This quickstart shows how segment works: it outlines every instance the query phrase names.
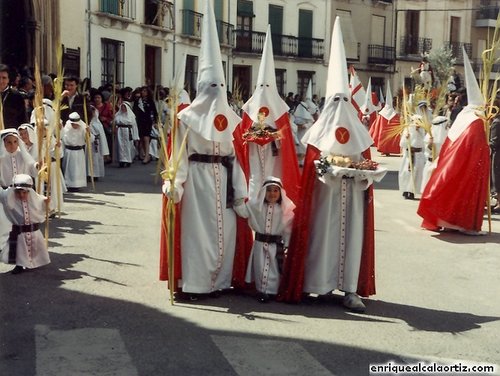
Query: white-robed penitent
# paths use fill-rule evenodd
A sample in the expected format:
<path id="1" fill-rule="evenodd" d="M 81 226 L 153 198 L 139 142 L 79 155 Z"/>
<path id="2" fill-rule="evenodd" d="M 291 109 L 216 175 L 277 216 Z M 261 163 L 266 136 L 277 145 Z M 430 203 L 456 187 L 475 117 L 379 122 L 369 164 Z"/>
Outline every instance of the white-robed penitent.
<path id="1" fill-rule="evenodd" d="M 139 140 L 137 129 L 136 119 L 131 106 L 128 102 L 123 102 L 120 107 L 119 111 L 115 115 L 116 132 L 118 160 L 122 163 L 132 163 L 135 153 L 134 140 Z"/>
<path id="2" fill-rule="evenodd" d="M 50 259 L 46 246 L 44 237 L 38 226 L 45 221 L 45 216 L 46 212 L 45 203 L 46 198 L 36 193 L 33 188 L 33 182 L 30 176 L 25 174 L 20 174 L 15 176 L 12 186 L 4 190 L 0 187 L 0 198 L 4 211 L 8 218 L 11 224 L 9 240 L 9 244 L 3 246 L 1 254 L 1 262 L 15 264 L 27 268 L 36 268 L 50 263 Z M 18 199 L 16 196 L 15 190 L 24 190 L 28 192 L 28 196 L 26 201 Z"/>
<path id="3" fill-rule="evenodd" d="M 448 127 L 449 119 L 445 116 L 437 116 L 432 120 L 431 133 L 426 133 L 424 138 L 425 148 L 424 150 L 425 162 L 423 169 L 421 187 L 420 191 L 423 192 L 425 187 L 437 165 L 437 160 L 441 147 L 446 139 L 448 132 Z"/>
<path id="4" fill-rule="evenodd" d="M 417 125 L 421 120 L 421 115 L 413 115 L 409 127 L 405 128 L 401 134 L 400 145 L 402 152 L 402 158 L 398 176 L 399 190 L 404 193 L 406 192 L 419 195 L 422 184 L 423 169 L 425 164 L 424 147 L 424 142 L 425 132 L 423 128 Z"/>
<path id="5" fill-rule="evenodd" d="M 57 141 L 55 135 L 51 135 L 49 150 L 49 155 L 51 162 L 50 185 L 49 200 L 49 209 L 51 213 L 55 212 L 57 210 L 62 210 L 64 202 L 64 195 L 67 191 L 67 189 L 61 165 L 59 173 L 57 172 L 56 149 L 58 150 L 60 160 L 62 161 L 64 156 L 64 151 L 61 144 L 57 145 Z M 47 132 L 42 142 L 43 142 L 43 156 L 47 155 L 46 154 L 47 140 L 46 142 Z"/>
<path id="6" fill-rule="evenodd" d="M 250 227 L 254 230 L 256 234 L 247 269 L 246 278 L 246 282 L 250 283 L 255 281 L 255 286 L 258 291 L 267 294 L 277 294 L 280 280 L 280 263 L 283 259 L 283 248 L 288 247 L 291 233 L 291 228 L 294 215 L 293 211 L 295 207 L 294 203 L 288 198 L 279 178 L 272 177 L 268 177 L 255 197 L 250 199 L 247 204 Z M 268 203 L 265 199 L 267 186 L 276 186 L 280 188 L 281 194 L 281 198 L 278 203 Z M 282 258 L 280 262 L 278 258 Z"/>
<path id="7" fill-rule="evenodd" d="M 78 113 L 74 112 L 70 114 L 70 118 L 66 123 L 62 131 L 61 138 L 64 145 L 64 151 L 63 168 L 65 181 L 68 188 L 79 188 L 87 186 L 86 161 L 86 157 L 85 153 L 87 126 L 80 118 Z M 94 142 L 94 137 L 90 133 L 90 143 Z"/>
<path id="8" fill-rule="evenodd" d="M 105 176 L 105 171 L 104 156 L 109 156 L 109 150 L 106 139 L 106 136 L 103 125 L 99 119 L 99 113 L 96 108 L 92 107 L 93 111 L 93 114 L 90 125 L 90 131 L 94 138 L 94 140 L 91 145 L 93 171 L 91 171 L 89 166 L 91 165 L 87 164 L 87 176 L 91 176 L 91 173 L 93 173 L 93 177 L 98 178 Z M 88 150 L 85 151 L 88 153 Z"/>
<path id="9" fill-rule="evenodd" d="M 252 96 L 242 107 L 242 109 L 254 123 L 254 127 L 262 126 L 271 131 L 277 131 L 278 128 L 276 122 L 288 112 L 289 108 L 280 96 L 276 85 L 275 68 L 270 26 L 268 25 L 257 81 L 256 88 Z M 265 177 L 269 176 L 282 177 L 284 172 L 282 170 L 284 154 L 280 149 L 282 145 L 280 140 L 276 139 L 263 145 L 255 142 L 248 142 L 249 168 L 249 197 L 256 197 L 264 181 Z"/>
<path id="10" fill-rule="evenodd" d="M 34 126 L 32 124 L 24 123 L 25 124 L 21 124 L 18 128 L 18 133 L 20 134 L 20 138 L 22 139 L 21 135 L 21 131 L 23 131 L 27 132 L 28 138 L 25 142 L 25 145 L 26 149 L 31 156 L 35 161 L 38 159 L 38 145 L 37 134 L 36 134 Z"/>
<path id="11" fill-rule="evenodd" d="M 181 244 L 182 280 L 179 285 L 184 293 L 207 293 L 231 287 L 231 283 L 236 241 L 236 215 L 233 208 L 227 206 L 228 192 L 228 180 L 233 186 L 235 199 L 246 197 L 246 181 L 242 170 L 235 156 L 233 144 L 233 131 L 241 120 L 228 105 L 225 82 L 222 66 L 214 15 L 211 2 L 207 0 L 203 23 L 203 35 L 201 47 L 197 94 L 191 105 L 179 112 L 178 117 L 180 121 L 175 148 L 177 150 L 187 131 L 187 148 L 181 151 L 181 160 L 175 182 L 174 202 L 181 201 Z M 162 190 L 166 193 L 170 190 L 169 182 L 166 181 Z M 232 176 L 228 175 L 232 169 Z"/>
<path id="12" fill-rule="evenodd" d="M 305 270 L 303 291 L 307 293 L 325 294 L 337 289 L 351 293 L 357 290 L 363 242 L 364 210 L 364 189 L 368 188 L 365 181 L 341 176 L 330 176 L 320 180 L 318 174 L 312 193 L 312 213 L 309 230 L 310 234 Z M 333 31 L 327 82 L 326 103 L 318 119 L 302 139 L 302 143 L 314 146 L 325 157 L 331 155 L 347 157 L 354 161 L 361 161 L 363 152 L 374 142 L 357 116 L 357 112 L 350 100 L 345 53 L 338 16 Z"/>
<path id="13" fill-rule="evenodd" d="M 6 188 L 13 183 L 12 182 L 15 175 L 22 174 L 26 174 L 35 177 L 38 175 L 37 164 L 26 149 L 24 144 L 19 137 L 18 132 L 14 129 L 6 129 L 0 132 L 0 136 L 1 140 L 0 145 L 0 186 Z M 7 218 L 5 212 L 0 207 L 0 248 L 4 247 L 7 241 L 10 230 L 11 224 Z M 18 149 L 11 153 L 6 150 L 4 142 L 9 136 L 15 137 L 17 139 Z"/>
<path id="14" fill-rule="evenodd" d="M 300 156 L 305 154 L 306 149 L 305 145 L 301 141 L 307 130 L 313 125 L 315 120 L 314 116 L 318 116 L 317 115 L 319 111 L 317 106 L 312 100 L 312 80 L 310 80 L 308 86 L 305 97 L 302 101 L 298 104 L 293 113 L 293 121 L 295 125 L 294 131 L 296 132 L 296 150 L 298 155 Z"/>

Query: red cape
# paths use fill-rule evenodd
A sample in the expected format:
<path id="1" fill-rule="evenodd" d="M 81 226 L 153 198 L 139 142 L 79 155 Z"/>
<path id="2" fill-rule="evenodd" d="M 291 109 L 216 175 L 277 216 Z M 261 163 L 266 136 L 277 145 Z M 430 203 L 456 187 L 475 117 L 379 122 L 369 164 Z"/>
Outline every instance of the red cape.
<path id="1" fill-rule="evenodd" d="M 289 302 L 300 302 L 303 293 L 304 273 L 309 241 L 311 217 L 314 215 L 312 205 L 314 183 L 317 178 L 314 163 L 320 157 L 320 151 L 309 144 L 306 153 L 302 175 L 302 183 L 300 193 L 301 200 L 297 202 L 291 240 L 280 285 L 279 300 Z M 375 267 L 374 244 L 374 218 L 373 195 L 372 185 L 365 193 L 365 212 L 364 237 L 357 292 L 362 296 L 367 296 L 375 294 Z M 366 158 L 370 158 L 369 150 L 362 154 Z"/>
<path id="2" fill-rule="evenodd" d="M 486 140 L 484 125 L 480 118 L 471 123 L 467 129 L 453 143 L 448 137 L 442 147 L 440 152 L 437 166 L 425 188 L 420 201 L 417 213 L 423 218 L 422 226 L 427 229 L 432 230 L 442 226 L 442 221 L 466 230 L 477 231 L 481 230 L 487 194 L 490 163 L 489 154 L 490 150 Z"/>
<path id="3" fill-rule="evenodd" d="M 394 129 L 400 125 L 400 115 L 396 114 L 392 119 L 388 121 L 388 120 L 382 116 L 379 115 L 377 120 L 379 121 L 378 128 L 378 134 L 375 136 L 377 140 L 376 143 L 377 149 L 380 153 L 385 154 L 401 154 L 400 145 L 400 135 L 391 136 L 391 133 L 393 133 Z"/>

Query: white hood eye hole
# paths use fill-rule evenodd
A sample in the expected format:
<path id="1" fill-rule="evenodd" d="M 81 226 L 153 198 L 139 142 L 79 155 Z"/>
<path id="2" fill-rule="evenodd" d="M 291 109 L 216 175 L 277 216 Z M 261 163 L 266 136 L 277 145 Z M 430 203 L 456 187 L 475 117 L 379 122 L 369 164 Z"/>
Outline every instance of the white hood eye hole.
<path id="1" fill-rule="evenodd" d="M 221 83 L 221 87 L 225 86 L 223 85 L 225 84 Z"/>
<path id="2" fill-rule="evenodd" d="M 260 87 L 264 87 L 263 83 L 262 85 L 261 83 Z"/>
<path id="3" fill-rule="evenodd" d="M 270 87 L 270 85 L 268 84 L 266 84 L 266 87 Z"/>
<path id="4" fill-rule="evenodd" d="M 348 98 L 347 97 L 343 97 L 343 100 L 347 102 L 348 102 Z"/>
<path id="5" fill-rule="evenodd" d="M 217 84 L 213 83 L 212 82 L 211 87 L 217 87 Z"/>
<path id="6" fill-rule="evenodd" d="M 340 100 L 340 96 L 335 96 L 334 99 L 335 102 L 338 102 Z"/>

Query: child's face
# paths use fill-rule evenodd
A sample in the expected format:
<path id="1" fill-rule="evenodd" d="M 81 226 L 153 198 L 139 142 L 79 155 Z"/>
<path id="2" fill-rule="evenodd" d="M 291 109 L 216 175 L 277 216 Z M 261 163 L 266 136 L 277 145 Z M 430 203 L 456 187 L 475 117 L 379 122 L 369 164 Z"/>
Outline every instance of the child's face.
<path id="1" fill-rule="evenodd" d="M 10 136 L 5 137 L 4 142 L 5 149 L 10 153 L 14 153 L 18 148 L 18 138 L 14 136 L 10 135 Z"/>
<path id="2" fill-rule="evenodd" d="M 73 129 L 79 129 L 80 126 L 79 123 L 73 123 L 72 121 L 71 125 Z"/>
<path id="3" fill-rule="evenodd" d="M 28 191 L 26 190 L 21 190 L 17 189 L 16 191 L 15 189 L 15 195 L 16 199 L 23 201 L 27 201 L 28 197 Z"/>
<path id="4" fill-rule="evenodd" d="M 25 129 L 19 129 L 19 134 L 22 141 L 27 145 L 31 145 L 30 139 L 29 138 L 29 134 L 27 130 Z"/>
<path id="5" fill-rule="evenodd" d="M 267 186 L 265 198 L 267 202 L 273 204 L 278 202 L 281 197 L 281 191 L 279 187 L 275 185 L 269 185 L 271 186 Z"/>

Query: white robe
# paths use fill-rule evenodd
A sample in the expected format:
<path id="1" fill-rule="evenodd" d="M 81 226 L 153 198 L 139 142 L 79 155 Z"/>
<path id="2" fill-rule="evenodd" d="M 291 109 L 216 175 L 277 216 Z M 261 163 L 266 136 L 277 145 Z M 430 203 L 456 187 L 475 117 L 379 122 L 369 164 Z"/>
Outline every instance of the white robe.
<path id="1" fill-rule="evenodd" d="M 226 208 L 226 191 L 227 169 L 219 163 L 206 163 L 189 161 L 188 156 L 195 154 L 201 154 L 227 156 L 234 156 L 234 150 L 232 142 L 222 142 L 208 141 L 192 130 L 188 133 L 186 151 L 181 154 L 182 159 L 176 176 L 175 187 L 177 199 L 182 199 L 181 220 L 181 242 L 182 280 L 180 284 L 184 293 L 207 293 L 231 287 L 232 272 L 236 241 L 236 214 L 232 208 Z M 235 192 L 235 199 L 246 197 L 247 190 L 245 177 L 236 157 L 233 163 L 233 185 Z M 181 122 L 177 136 L 177 141 L 183 140 L 187 127 Z M 164 192 L 168 191 L 168 182 L 164 187 Z"/>
<path id="2" fill-rule="evenodd" d="M 18 225 L 41 223 L 45 221 L 45 207 L 44 203 L 45 197 L 39 195 L 31 190 L 28 201 L 21 201 L 14 196 L 14 190 L 10 188 L 0 191 L 0 200 L 3 205 L 5 212 L 11 223 Z M 45 243 L 44 237 L 40 229 L 36 231 L 19 233 L 17 240 L 16 265 L 28 268 L 36 268 L 50 263 L 49 255 Z M 3 263 L 8 263 L 9 245 L 7 244 L 2 248 L 1 259 Z"/>
<path id="3" fill-rule="evenodd" d="M 421 192 L 423 192 L 425 187 L 437 165 L 437 158 L 439 154 L 441 147 L 445 140 L 448 132 L 444 124 L 439 125 L 432 125 L 432 131 L 434 150 L 434 157 L 433 155 L 432 148 L 430 142 L 430 135 L 426 134 L 424 141 L 426 146 L 424 151 L 425 159 L 425 164 L 423 168 L 421 188 Z"/>
<path id="4" fill-rule="evenodd" d="M 272 143 L 265 144 L 263 147 L 253 142 L 248 142 L 249 152 L 249 163 L 250 169 L 248 197 L 251 198 L 256 197 L 266 177 L 273 176 L 281 178 L 283 176 L 282 171 L 282 157 L 281 142 L 279 141 L 275 141 L 278 149 L 278 155 L 274 156 L 272 153 Z"/>
<path id="5" fill-rule="evenodd" d="M 254 241 L 247 269 L 245 281 L 249 283 L 255 280 L 255 287 L 260 292 L 270 294 L 277 294 L 280 280 L 280 274 L 276 257 L 277 253 L 277 244 Z M 264 234 L 281 235 L 285 246 L 287 246 L 289 241 L 293 216 L 284 221 L 282 208 L 280 204 L 271 204 L 265 203 L 260 211 L 258 206 L 249 204 L 247 206 L 249 214 L 249 219 L 250 227 L 256 232 Z"/>
<path id="6" fill-rule="evenodd" d="M 356 292 L 357 288 L 363 241 L 364 211 L 364 189 L 367 183 L 357 182 L 353 179 L 335 178 L 329 178 L 326 184 L 316 179 L 314 186 L 312 204 L 312 218 L 309 229 L 310 234 L 306 264 L 303 291 L 307 293 L 312 293 L 322 295 L 337 289 L 346 292 Z"/>
<path id="7" fill-rule="evenodd" d="M 402 158 L 398 176 L 399 188 L 400 192 L 409 192 L 415 194 L 419 194 L 422 183 L 422 175 L 425 162 L 425 158 L 423 150 L 424 148 L 424 130 L 420 127 L 418 131 L 414 127 L 410 127 L 409 133 L 410 131 L 409 142 L 406 136 L 408 133 L 408 129 L 403 130 L 400 141 L 400 146 L 402 150 Z M 413 153 L 414 157 L 410 168 L 410 155 L 408 148 L 409 144 L 413 148 L 419 148 L 423 151 Z"/>
<path id="8" fill-rule="evenodd" d="M 71 123 L 68 123 L 64 128 L 62 132 L 62 141 L 65 145 L 65 153 L 63 161 L 63 168 L 66 185 L 69 188 L 79 188 L 87 186 L 86 161 L 85 149 L 75 150 L 69 150 L 66 146 L 84 146 L 86 143 L 86 128 L 82 125 L 77 129 L 72 128 Z M 90 133 L 90 143 L 94 142 L 94 137 Z"/>
<path id="9" fill-rule="evenodd" d="M 24 153 L 19 149 L 12 153 L 5 152 L 0 158 L 0 186 L 7 187 L 12 184 L 13 176 L 19 174 L 26 174 L 32 177 L 37 177 L 38 171 L 36 167 L 36 163 L 26 152 Z M 4 212 L 3 208 L 0 208 L 0 250 L 4 247 L 7 242 L 9 233 L 11 229 L 11 223 Z"/>
<path id="10" fill-rule="evenodd" d="M 50 211 L 54 211 L 58 209 L 62 210 L 64 202 L 63 194 L 67 192 L 67 188 L 62 170 L 60 168 L 59 175 L 57 172 L 57 162 L 55 161 L 56 157 L 55 153 L 56 149 L 56 138 L 52 136 L 50 148 L 51 166 L 50 181 L 51 179 L 49 198 L 50 196 L 49 209 Z M 64 152 L 62 146 L 59 146 L 59 156 L 62 161 L 64 156 Z M 44 138 L 44 148 L 43 155 L 45 155 L 45 151 L 46 143 Z M 59 188 L 57 184 L 59 180 Z"/>
<path id="11" fill-rule="evenodd" d="M 90 127 L 91 133 L 94 138 L 94 140 L 91 145 L 92 154 L 93 176 L 97 178 L 105 176 L 104 156 L 109 155 L 109 149 L 107 144 L 106 135 L 102 124 L 99 120 L 94 117 L 91 122 Z M 87 164 L 87 176 L 91 176 L 90 165 L 91 164 Z M 88 152 L 86 149 L 86 155 Z M 87 158 L 88 161 L 88 155 Z"/>

